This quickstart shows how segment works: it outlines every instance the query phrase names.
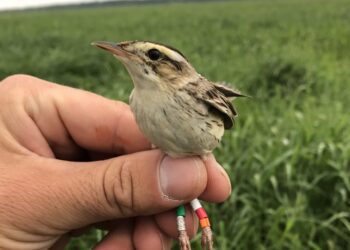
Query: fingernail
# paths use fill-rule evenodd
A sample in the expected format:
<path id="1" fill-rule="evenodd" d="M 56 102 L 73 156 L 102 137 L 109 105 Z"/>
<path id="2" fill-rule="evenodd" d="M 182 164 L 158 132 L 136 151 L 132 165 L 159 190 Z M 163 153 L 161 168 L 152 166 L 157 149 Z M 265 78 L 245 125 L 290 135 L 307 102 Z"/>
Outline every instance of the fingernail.
<path id="1" fill-rule="evenodd" d="M 170 199 L 177 200 L 186 200 L 200 192 L 200 188 L 205 188 L 206 178 L 206 172 L 205 167 L 203 162 L 200 158 L 196 157 L 191 157 L 175 159 L 168 156 L 165 156 L 161 163 L 160 168 L 160 185 L 164 196 Z"/>

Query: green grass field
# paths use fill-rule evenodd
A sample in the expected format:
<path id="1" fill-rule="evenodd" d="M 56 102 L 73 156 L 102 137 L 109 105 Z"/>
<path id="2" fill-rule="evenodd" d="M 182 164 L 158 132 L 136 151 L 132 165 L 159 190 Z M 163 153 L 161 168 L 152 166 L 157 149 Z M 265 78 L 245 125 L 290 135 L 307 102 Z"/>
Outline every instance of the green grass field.
<path id="1" fill-rule="evenodd" d="M 211 80 L 227 81 L 254 98 L 236 100 L 239 115 L 235 129 L 226 133 L 222 145 L 214 152 L 218 159 L 229 173 L 233 186 L 232 196 L 224 204 L 206 204 L 214 222 L 217 249 L 257 250 L 304 249 L 323 250 L 350 249 L 350 22 L 350 1 L 252 0 L 232 2 L 204 3 L 136 6 L 88 9 L 36 11 L 0 14 L 0 79 L 15 73 L 26 73 L 64 84 L 93 91 L 108 97 L 126 101 L 132 86 L 126 70 L 111 56 L 90 46 L 90 42 L 97 40 L 119 41 L 124 40 L 153 40 L 169 44 L 181 50 L 201 73 Z M 94 241 L 103 236 L 102 232 L 91 232 L 88 236 L 74 241 L 68 249 L 89 249 Z M 194 243 L 195 249 L 199 249 L 198 236 Z"/>

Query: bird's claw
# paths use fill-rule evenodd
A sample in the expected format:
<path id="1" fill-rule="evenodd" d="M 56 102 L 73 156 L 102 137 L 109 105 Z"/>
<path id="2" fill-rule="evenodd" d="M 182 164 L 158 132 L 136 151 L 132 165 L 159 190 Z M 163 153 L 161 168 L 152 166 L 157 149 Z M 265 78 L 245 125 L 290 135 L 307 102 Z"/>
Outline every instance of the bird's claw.
<path id="1" fill-rule="evenodd" d="M 191 250 L 191 246 L 190 243 L 189 238 L 185 230 L 181 230 L 180 232 L 179 230 L 179 234 L 178 238 L 180 246 L 180 249 L 183 250 Z"/>
<path id="2" fill-rule="evenodd" d="M 212 231 L 210 227 L 205 227 L 204 229 L 203 227 L 202 234 L 201 242 L 202 248 L 204 250 L 213 250 L 213 235 Z"/>

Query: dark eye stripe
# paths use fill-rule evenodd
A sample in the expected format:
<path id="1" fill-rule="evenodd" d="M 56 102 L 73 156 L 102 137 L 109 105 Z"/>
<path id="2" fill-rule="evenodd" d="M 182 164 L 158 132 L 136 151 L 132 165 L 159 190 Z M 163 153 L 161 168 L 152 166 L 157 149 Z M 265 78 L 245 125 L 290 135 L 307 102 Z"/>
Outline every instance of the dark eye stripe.
<path id="1" fill-rule="evenodd" d="M 172 65 L 179 71 L 183 70 L 182 69 L 181 63 L 177 61 L 172 59 L 166 55 L 162 53 L 158 50 L 154 48 L 152 48 L 146 52 L 147 57 L 153 61 L 159 61 L 159 60 L 168 62 Z M 148 62 L 146 61 L 148 60 L 143 60 L 145 63 L 151 66 L 153 71 L 157 70 L 156 69 L 156 65 L 154 63 Z"/>
<path id="2" fill-rule="evenodd" d="M 173 65 L 177 70 L 181 71 L 182 69 L 181 64 L 178 62 L 172 59 L 165 55 L 164 54 L 163 60 L 166 61 L 167 61 Z"/>
<path id="3" fill-rule="evenodd" d="M 167 45 L 158 43 L 158 44 L 163 46 L 178 53 L 179 54 L 186 60 L 187 60 L 187 59 L 184 54 L 181 53 L 183 52 L 181 52 L 175 48 Z"/>

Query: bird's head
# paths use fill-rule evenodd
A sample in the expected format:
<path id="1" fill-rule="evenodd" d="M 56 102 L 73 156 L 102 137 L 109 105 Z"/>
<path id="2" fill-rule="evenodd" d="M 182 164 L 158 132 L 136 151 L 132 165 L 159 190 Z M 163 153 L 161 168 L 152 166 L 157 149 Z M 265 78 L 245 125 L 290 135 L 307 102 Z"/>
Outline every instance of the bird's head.
<path id="1" fill-rule="evenodd" d="M 146 88 L 150 89 L 155 88 L 168 89 L 172 87 L 177 88 L 181 87 L 191 80 L 197 79 L 199 75 L 187 60 L 183 54 L 174 48 L 161 44 L 143 41 L 130 41 L 118 43 L 102 42 L 103 41 L 91 43 L 94 45 L 110 52 L 125 65 L 133 81 L 136 88 Z"/>

